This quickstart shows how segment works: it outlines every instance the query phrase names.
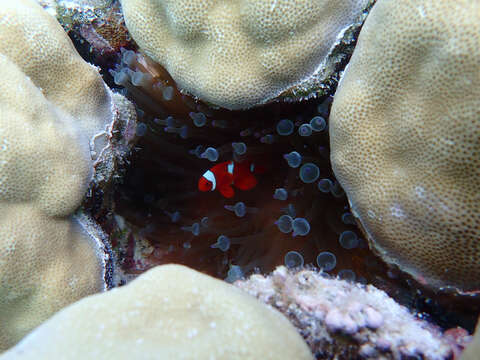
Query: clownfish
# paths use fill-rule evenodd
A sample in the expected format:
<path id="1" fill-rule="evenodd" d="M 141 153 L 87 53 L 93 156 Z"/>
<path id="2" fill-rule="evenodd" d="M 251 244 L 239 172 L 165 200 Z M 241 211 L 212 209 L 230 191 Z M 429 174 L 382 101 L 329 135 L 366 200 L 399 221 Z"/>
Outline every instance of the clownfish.
<path id="1" fill-rule="evenodd" d="M 254 163 L 250 161 L 247 161 L 239 163 L 234 161 L 226 161 L 213 166 L 211 169 L 206 171 L 198 181 L 198 189 L 203 192 L 218 190 L 225 198 L 231 198 L 234 196 L 235 192 L 232 185 L 241 190 L 249 190 L 253 188 L 257 185 L 257 179 L 253 174 L 264 172 L 262 168 L 256 169 Z"/>

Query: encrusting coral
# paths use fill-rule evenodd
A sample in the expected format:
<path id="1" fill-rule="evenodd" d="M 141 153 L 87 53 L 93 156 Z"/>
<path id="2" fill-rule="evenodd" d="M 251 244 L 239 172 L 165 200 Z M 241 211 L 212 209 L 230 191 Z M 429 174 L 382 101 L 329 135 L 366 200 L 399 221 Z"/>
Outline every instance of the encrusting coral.
<path id="1" fill-rule="evenodd" d="M 76 221 L 67 217 L 81 203 L 91 171 L 85 153 L 65 130 L 51 125 L 62 121 L 40 92 L 17 67 L 4 56 L 0 55 L 1 72 L 3 80 L 0 86 L 0 118 L 2 150 L 0 154 L 0 230 L 0 349 L 4 349 L 17 341 L 28 331 L 50 316 L 52 312 L 79 298 L 80 294 L 89 294 L 103 289 L 105 266 L 99 245 L 83 233 Z M 12 86 L 18 90 L 12 91 Z"/>
<path id="2" fill-rule="evenodd" d="M 95 359 L 215 359 L 239 359 L 304 360 L 313 358 L 305 342 L 284 316 L 234 286 L 179 265 L 165 265 L 149 270 L 124 287 L 88 297 L 62 310 L 35 330 L 14 348 L 0 356 L 1 360 L 52 358 L 71 360 L 90 358 Z"/>
<path id="3" fill-rule="evenodd" d="M 123 0 L 122 5 L 127 27 L 140 48 L 155 61 L 164 66 L 180 88 L 208 103 L 230 109 L 243 109 L 264 103 L 277 97 L 283 92 L 306 81 L 316 73 L 326 68 L 325 62 L 334 45 L 349 27 L 361 18 L 362 12 L 368 4 L 368 0 L 331 0 L 311 1 L 265 0 L 259 1 L 243 0 L 227 3 L 213 0 L 207 1 L 201 0 L 191 1 Z"/>
<path id="4" fill-rule="evenodd" d="M 82 60 L 59 24 L 33 0 L 21 0 L 13 2 L 2 1 L 0 8 L 0 71 L 2 78 L 0 88 L 0 351 L 12 346 L 28 332 L 61 308 L 87 295 L 106 289 L 111 275 L 109 252 L 104 242 L 105 234 L 86 213 L 76 211 L 82 203 L 90 183 L 105 184 L 112 175 L 116 165 L 116 157 L 125 150 L 114 146 L 112 129 L 123 130 L 127 122 L 134 119 L 129 103 L 119 95 L 111 93 L 95 68 Z"/>
<path id="5" fill-rule="evenodd" d="M 331 159 L 335 174 L 347 193 L 353 214 L 358 218 L 371 245 L 388 262 L 411 274 L 422 283 L 435 288 L 450 287 L 462 292 L 480 291 L 480 69 L 478 61 L 480 54 L 480 5 L 478 1 L 462 0 L 446 2 L 427 0 L 412 2 L 389 0 L 379 0 L 374 6 L 361 31 L 356 48 L 335 95 L 330 118 Z"/>
<path id="6" fill-rule="evenodd" d="M 371 285 L 367 286 L 352 282 L 329 277 L 327 274 L 309 270 L 289 270 L 282 266 L 268 276 L 254 275 L 247 279 L 235 282 L 235 285 L 278 309 L 289 318 L 302 334 L 318 359 L 395 359 L 416 358 L 440 360 L 449 359 L 452 353 L 449 342 L 444 338 L 438 328 L 413 316 L 408 309 L 398 304 L 384 292 Z"/>

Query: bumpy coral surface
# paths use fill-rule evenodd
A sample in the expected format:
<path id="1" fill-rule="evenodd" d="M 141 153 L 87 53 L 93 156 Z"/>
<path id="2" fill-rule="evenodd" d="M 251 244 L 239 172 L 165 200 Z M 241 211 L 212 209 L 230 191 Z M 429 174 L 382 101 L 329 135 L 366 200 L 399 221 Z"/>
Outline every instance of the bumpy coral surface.
<path id="1" fill-rule="evenodd" d="M 382 291 L 371 285 L 366 286 L 338 279 L 325 277 L 326 274 L 308 270 L 290 271 L 283 267 L 279 267 L 270 276 L 253 275 L 247 280 L 237 281 L 235 285 L 273 306 L 289 317 L 292 322 L 299 328 L 318 359 L 355 359 L 359 358 L 380 359 L 402 359 L 412 357 L 426 359 L 448 359 L 451 354 L 450 346 L 437 328 L 421 320 L 417 319 L 404 307 L 399 305 Z"/>
<path id="2" fill-rule="evenodd" d="M 72 125 L 80 129 L 75 136 L 84 136 L 88 143 L 96 134 L 106 130 L 106 125 L 110 124 L 113 119 L 111 96 L 97 71 L 79 56 L 71 42 L 55 19 L 49 16 L 33 1 L 21 1 L 13 3 L 8 2 L 2 3 L 2 15 L 1 52 L 19 67 L 34 82 L 37 87 L 42 89 L 44 96 L 52 103 L 76 119 Z M 102 148 L 102 137 L 95 139 L 95 149 L 98 153 Z"/>
<path id="3" fill-rule="evenodd" d="M 112 359 L 257 359 L 312 359 L 312 355 L 302 338 L 283 315 L 233 286 L 179 265 L 165 265 L 148 271 L 126 286 L 83 299 L 58 313 L 28 336 L 19 344 L 0 358 L 4 360 L 15 359 L 61 358 L 67 360 L 91 358 Z"/>
<path id="4" fill-rule="evenodd" d="M 434 287 L 451 286 L 463 291 L 478 290 L 480 286 L 480 154 L 480 70 L 478 63 L 480 52 L 480 2 L 467 0 L 448 2 L 429 0 L 410 2 L 391 0 L 380 0 L 374 7 L 361 32 L 356 49 L 335 96 L 330 119 L 330 131 L 333 169 L 349 198 L 353 214 L 358 217 L 373 246 L 384 259 L 399 266 L 422 282 Z"/>
<path id="5" fill-rule="evenodd" d="M 201 0 L 194 1 L 124 0 L 122 4 L 127 26 L 134 39 L 147 54 L 165 67 L 181 88 L 207 102 L 231 109 L 247 108 L 273 99 L 284 91 L 305 80 L 317 71 L 342 32 L 361 14 L 368 0 L 342 0 L 300 1 L 268 0 L 256 1 L 242 0 L 228 3 L 212 0 L 207 1 Z"/>
<path id="6" fill-rule="evenodd" d="M 29 331 L 62 307 L 82 297 L 106 289 L 106 261 L 103 233 L 88 216 L 75 212 L 80 206 L 96 167 L 95 179 L 101 183 L 112 171 L 112 160 L 104 158 L 113 151 L 109 146 L 110 128 L 116 115 L 111 94 L 96 69 L 82 60 L 59 24 L 33 0 L 20 0 L 14 2 L 2 1 L 0 8 L 0 70 L 2 79 L 0 90 L 0 351 L 13 345 Z"/>

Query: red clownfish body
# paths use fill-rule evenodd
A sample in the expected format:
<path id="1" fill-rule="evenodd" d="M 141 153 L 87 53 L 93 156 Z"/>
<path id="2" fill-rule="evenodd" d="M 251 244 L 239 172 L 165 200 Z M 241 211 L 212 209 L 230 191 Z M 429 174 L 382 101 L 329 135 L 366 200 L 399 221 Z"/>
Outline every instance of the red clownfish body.
<path id="1" fill-rule="evenodd" d="M 258 182 L 253 174 L 257 172 L 256 171 L 254 163 L 249 161 L 238 163 L 234 161 L 228 161 L 217 164 L 203 174 L 198 183 L 198 189 L 204 192 L 218 190 L 225 198 L 232 198 L 235 192 L 232 185 L 241 190 L 249 190 L 255 187 Z"/>

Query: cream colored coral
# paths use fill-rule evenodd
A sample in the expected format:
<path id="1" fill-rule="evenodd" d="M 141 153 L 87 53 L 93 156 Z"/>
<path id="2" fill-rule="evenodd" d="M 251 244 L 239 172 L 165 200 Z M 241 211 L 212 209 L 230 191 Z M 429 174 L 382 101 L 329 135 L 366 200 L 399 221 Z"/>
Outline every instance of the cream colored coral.
<path id="1" fill-rule="evenodd" d="M 259 359 L 292 360 L 313 359 L 307 345 L 286 318 L 277 311 L 261 303 L 253 297 L 227 283 L 210 277 L 180 265 L 165 265 L 151 269 L 126 286 L 86 298 L 61 311 L 39 327 L 14 348 L 3 355 L 0 359 L 62 359 L 66 360 L 83 359 L 188 359 L 202 360 L 215 359 Z"/>
<path id="2" fill-rule="evenodd" d="M 239 0 L 226 2 L 217 0 L 123 0 L 122 5 L 127 27 L 138 44 L 148 55 L 167 69 L 180 88 L 208 102 L 230 109 L 247 108 L 273 99 L 281 93 L 311 76 L 322 64 L 338 36 L 360 15 L 368 0 Z"/>
<path id="3" fill-rule="evenodd" d="M 105 287 L 103 277 L 105 264 L 102 263 L 102 249 L 95 243 L 95 239 L 88 237 L 79 223 L 69 218 L 50 218 L 41 211 L 28 204 L 13 204 L 6 206 L 2 203 L 0 207 L 0 228 L 2 232 L 0 236 L 0 352 L 12 346 L 26 334 L 57 311 L 84 296 L 100 291 Z"/>
<path id="4" fill-rule="evenodd" d="M 105 266 L 102 247 L 97 236 L 103 235 L 87 220 L 72 215 L 80 206 L 92 176 L 94 162 L 107 142 L 107 130 L 114 117 L 111 97 L 96 69 L 82 60 L 59 24 L 33 0 L 0 1 L 0 127 L 0 351 L 12 346 L 29 331 L 64 306 L 82 297 L 104 289 Z"/>
<path id="5" fill-rule="evenodd" d="M 480 290 L 480 2 L 468 0 L 441 1 L 431 0 L 406 1 L 379 0 L 366 20 L 350 63 L 336 92 L 330 117 L 331 157 L 334 172 L 347 193 L 353 211 L 358 217 L 374 248 L 389 262 L 396 264 L 430 286 L 452 286 L 463 291 Z"/>
<path id="6" fill-rule="evenodd" d="M 75 123 L 70 125 L 76 127 L 75 136 L 84 138 L 88 142 L 97 134 L 105 130 L 106 126 L 111 123 L 114 117 L 110 91 L 108 91 L 97 70 L 83 60 L 76 51 L 72 43 L 56 20 L 50 16 L 33 0 L 21 0 L 17 1 L 1 1 L 0 16 L 0 52 L 6 56 L 19 67 L 24 74 L 29 77 L 51 103 L 75 118 Z M 107 140 L 100 138 L 96 138 L 95 151 L 99 152 Z"/>
<path id="7" fill-rule="evenodd" d="M 478 360 L 480 352 L 480 322 L 477 322 L 477 325 L 470 344 L 467 347 L 460 358 L 460 360 Z"/>

